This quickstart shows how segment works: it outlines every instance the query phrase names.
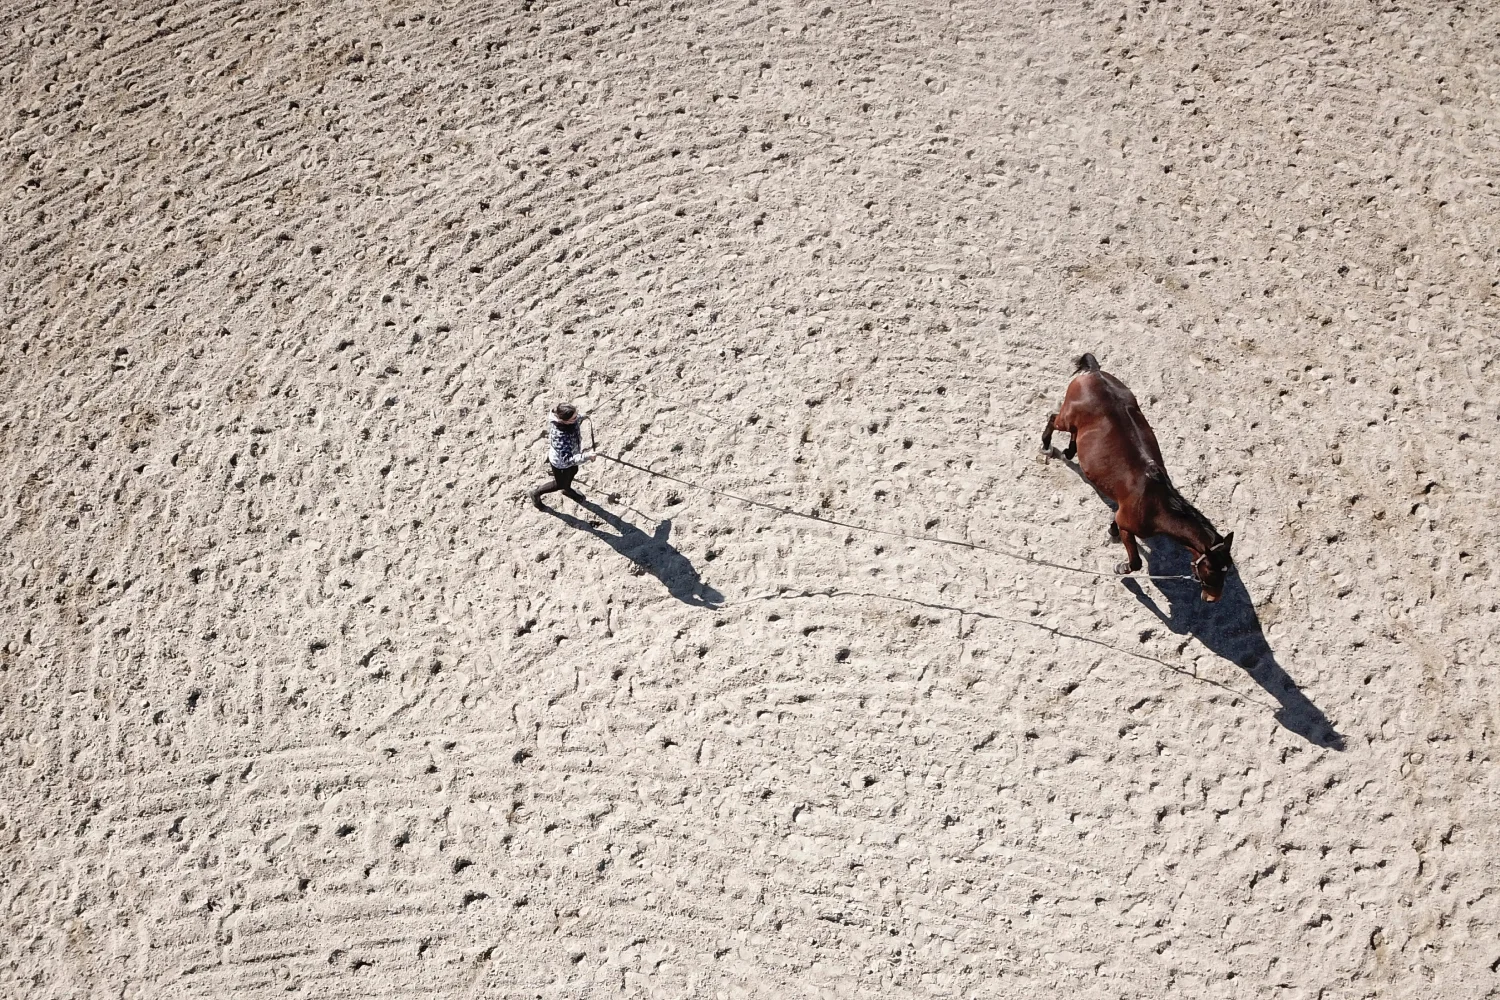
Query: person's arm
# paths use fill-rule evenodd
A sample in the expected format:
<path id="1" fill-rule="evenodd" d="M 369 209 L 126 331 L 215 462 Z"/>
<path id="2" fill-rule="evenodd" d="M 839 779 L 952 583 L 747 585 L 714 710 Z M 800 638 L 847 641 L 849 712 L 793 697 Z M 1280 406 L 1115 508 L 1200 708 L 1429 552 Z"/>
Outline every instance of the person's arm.
<path id="1" fill-rule="evenodd" d="M 595 455 L 594 451 L 586 450 L 584 446 L 582 432 L 584 421 L 588 419 L 589 415 L 585 413 L 579 413 L 576 421 L 574 425 L 577 431 L 578 439 L 577 462 L 581 465 L 593 459 Z"/>

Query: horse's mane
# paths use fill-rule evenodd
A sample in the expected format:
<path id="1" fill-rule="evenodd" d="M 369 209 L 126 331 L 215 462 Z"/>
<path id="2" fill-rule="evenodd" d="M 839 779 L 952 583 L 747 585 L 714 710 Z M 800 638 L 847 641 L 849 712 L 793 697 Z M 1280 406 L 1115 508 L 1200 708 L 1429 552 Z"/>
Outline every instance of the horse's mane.
<path id="1" fill-rule="evenodd" d="M 1171 512 L 1192 523 L 1205 533 L 1215 544 L 1223 538 L 1206 516 L 1184 497 L 1172 482 L 1166 471 L 1153 463 L 1147 474 L 1149 478 L 1165 487 L 1165 507 Z"/>

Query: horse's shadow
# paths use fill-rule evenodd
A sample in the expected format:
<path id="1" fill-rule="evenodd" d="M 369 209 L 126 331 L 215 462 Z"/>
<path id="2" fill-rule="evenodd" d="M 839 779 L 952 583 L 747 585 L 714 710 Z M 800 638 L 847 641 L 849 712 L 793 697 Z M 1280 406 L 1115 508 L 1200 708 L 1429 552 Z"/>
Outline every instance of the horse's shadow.
<path id="1" fill-rule="evenodd" d="M 580 496 L 573 499 L 612 528 L 613 532 L 605 531 L 591 522 L 554 508 L 546 508 L 549 513 L 575 528 L 589 533 L 601 539 L 643 571 L 658 578 L 673 597 L 691 606 L 717 608 L 723 600 L 723 595 L 704 582 L 690 560 L 668 542 L 673 522 L 669 518 L 659 523 L 652 534 L 648 534 L 618 515 Z"/>
<path id="2" fill-rule="evenodd" d="M 1170 630 L 1180 635 L 1191 635 L 1216 654 L 1236 664 L 1283 706 L 1274 715 L 1282 726 L 1317 746 L 1343 751 L 1345 742 L 1323 711 L 1310 701 L 1278 662 L 1266 638 L 1251 599 L 1236 571 L 1227 577 L 1220 601 L 1212 603 L 1201 600 L 1199 585 L 1192 579 L 1154 581 L 1169 602 L 1170 612 L 1165 614 L 1138 581 L 1125 576 L 1124 585 Z M 1190 574 L 1190 557 L 1186 550 L 1170 539 L 1158 536 L 1140 543 L 1151 575 L 1171 576 Z"/>

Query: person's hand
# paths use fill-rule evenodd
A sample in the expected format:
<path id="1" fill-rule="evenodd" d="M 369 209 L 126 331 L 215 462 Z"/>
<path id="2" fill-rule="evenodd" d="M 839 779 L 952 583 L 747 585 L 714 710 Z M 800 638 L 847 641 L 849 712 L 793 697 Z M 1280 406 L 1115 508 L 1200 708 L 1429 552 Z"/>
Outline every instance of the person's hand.
<path id="1" fill-rule="evenodd" d="M 595 458 L 596 456 L 594 452 L 581 452 L 579 458 L 580 464 L 587 462 Z"/>

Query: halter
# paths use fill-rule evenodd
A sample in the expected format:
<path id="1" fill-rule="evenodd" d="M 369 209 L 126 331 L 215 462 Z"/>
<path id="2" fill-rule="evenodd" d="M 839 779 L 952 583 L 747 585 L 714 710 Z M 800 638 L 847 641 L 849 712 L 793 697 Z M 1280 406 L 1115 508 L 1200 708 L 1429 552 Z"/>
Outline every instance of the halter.
<path id="1" fill-rule="evenodd" d="M 1200 564 L 1203 564 L 1202 573 L 1213 567 L 1207 551 L 1194 559 L 1191 565 L 1192 578 L 1201 584 L 1205 582 L 1200 572 Z M 1224 574 L 1226 578 L 1237 570 L 1232 563 L 1225 567 Z"/>

